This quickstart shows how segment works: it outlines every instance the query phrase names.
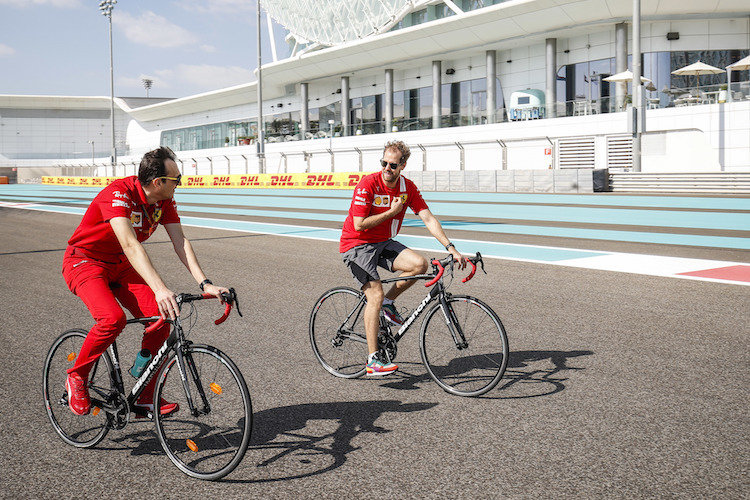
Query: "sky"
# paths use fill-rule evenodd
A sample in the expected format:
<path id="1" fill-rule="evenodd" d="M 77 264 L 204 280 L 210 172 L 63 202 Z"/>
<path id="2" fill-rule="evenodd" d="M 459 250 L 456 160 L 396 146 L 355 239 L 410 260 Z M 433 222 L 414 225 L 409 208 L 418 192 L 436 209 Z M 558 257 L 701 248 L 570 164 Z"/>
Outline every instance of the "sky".
<path id="1" fill-rule="evenodd" d="M 147 97 L 143 79 L 154 81 L 148 93 L 150 97 L 179 98 L 255 81 L 254 71 L 257 67 L 256 34 L 256 0 L 119 0 L 112 13 L 114 77 L 114 95 L 118 97 Z M 99 0 L 0 0 L 0 94 L 23 95 L 110 96 L 109 20 L 99 10 Z M 271 61 L 264 13 L 261 28 L 264 65 Z M 274 30 L 279 38 L 281 31 L 277 26 Z"/>

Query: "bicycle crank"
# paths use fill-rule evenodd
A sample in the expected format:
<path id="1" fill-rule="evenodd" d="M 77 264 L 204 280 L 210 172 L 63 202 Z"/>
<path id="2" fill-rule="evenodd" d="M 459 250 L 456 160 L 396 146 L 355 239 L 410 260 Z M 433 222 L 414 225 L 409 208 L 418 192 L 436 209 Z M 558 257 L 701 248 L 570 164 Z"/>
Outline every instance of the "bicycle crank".
<path id="1" fill-rule="evenodd" d="M 378 336 L 378 343 L 380 352 L 384 355 L 386 361 L 391 362 L 395 360 L 397 353 L 397 343 L 391 333 L 386 331 L 381 331 Z"/>
<path id="2" fill-rule="evenodd" d="M 113 392 L 108 397 L 106 406 L 100 409 L 107 413 L 107 425 L 112 429 L 120 430 L 128 424 L 130 416 L 130 408 L 126 398 L 120 392 Z"/>

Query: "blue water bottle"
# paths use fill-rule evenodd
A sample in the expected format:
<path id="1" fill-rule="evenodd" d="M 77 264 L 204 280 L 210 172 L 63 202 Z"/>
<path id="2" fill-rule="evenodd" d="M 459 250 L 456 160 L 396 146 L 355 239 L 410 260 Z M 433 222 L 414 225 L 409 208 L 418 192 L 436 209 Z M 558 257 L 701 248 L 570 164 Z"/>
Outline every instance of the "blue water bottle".
<path id="1" fill-rule="evenodd" d="M 134 378 L 138 378 L 142 373 L 144 369 L 152 358 L 150 351 L 147 349 L 142 349 L 137 355 L 133 365 L 129 371 L 129 372 Z"/>

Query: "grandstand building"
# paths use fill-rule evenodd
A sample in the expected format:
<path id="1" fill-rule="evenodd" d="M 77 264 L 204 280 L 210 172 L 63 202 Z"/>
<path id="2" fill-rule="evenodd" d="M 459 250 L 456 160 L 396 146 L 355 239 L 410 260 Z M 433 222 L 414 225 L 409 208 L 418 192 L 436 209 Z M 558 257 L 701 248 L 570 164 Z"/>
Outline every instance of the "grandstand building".
<path id="1" fill-rule="evenodd" d="M 681 2 L 642 2 L 640 19 L 633 19 L 633 2 L 593 0 L 264 0 L 263 9 L 288 31 L 287 47 L 274 47 L 275 61 L 263 64 L 260 81 L 179 99 L 115 98 L 116 166 L 110 167 L 110 97 L 0 95 L 0 167 L 26 169 L 30 178 L 45 172 L 66 173 L 72 168 L 98 175 L 132 173 L 142 154 L 158 145 L 170 146 L 181 158 L 184 174 L 258 172 L 340 172 L 374 169 L 383 144 L 393 138 L 403 139 L 414 147 L 410 171 L 463 171 L 551 169 L 631 169 L 633 162 L 633 108 L 640 108 L 642 172 L 750 172 L 750 64 L 739 64 L 750 55 L 750 14 L 745 0 L 685 0 Z M 632 65 L 634 23 L 639 23 L 643 100 L 634 105 L 632 82 L 622 76 Z M 681 75 L 674 72 L 698 61 L 719 69 L 711 74 Z M 257 101 L 258 85 L 262 87 L 261 109 Z"/>

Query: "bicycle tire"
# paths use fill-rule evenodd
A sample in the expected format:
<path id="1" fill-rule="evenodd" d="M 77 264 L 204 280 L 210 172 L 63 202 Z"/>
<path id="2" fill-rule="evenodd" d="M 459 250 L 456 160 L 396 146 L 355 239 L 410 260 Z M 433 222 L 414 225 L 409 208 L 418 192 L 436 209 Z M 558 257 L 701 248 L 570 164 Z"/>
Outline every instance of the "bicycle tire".
<path id="1" fill-rule="evenodd" d="M 61 334 L 53 343 L 46 357 L 43 372 L 43 393 L 46 411 L 54 430 L 63 441 L 78 448 L 87 448 L 95 446 L 103 440 L 109 430 L 107 414 L 94 406 L 87 415 L 80 416 L 73 413 L 68 406 L 68 397 L 65 385 L 67 377 L 67 369 L 73 366 L 88 332 L 80 329 L 72 329 Z M 89 393 L 110 394 L 114 386 L 110 376 L 113 366 L 109 353 L 105 351 L 96 362 L 89 375 Z"/>
<path id="2" fill-rule="evenodd" d="M 365 367 L 368 353 L 363 317 L 364 307 L 364 301 L 358 311 L 354 311 L 362 296 L 362 292 L 348 287 L 336 287 L 325 292 L 317 301 L 311 313 L 309 327 L 309 335 L 313 351 L 318 361 L 328 372 L 337 377 L 344 378 L 357 378 L 363 376 L 366 371 Z M 347 332 L 342 332 L 342 326 L 346 326 Z"/>
<path id="3" fill-rule="evenodd" d="M 154 418 L 159 440 L 170 460 L 182 471 L 189 476 L 205 480 L 217 480 L 232 472 L 243 458 L 249 444 L 252 430 L 252 408 L 250 394 L 241 372 L 226 354 L 211 346 L 194 344 L 185 348 L 183 354 L 188 389 L 194 404 L 195 413 L 191 412 L 186 392 L 178 366 L 176 353 L 172 354 L 159 374 L 153 401 L 158 402 L 162 398 L 169 402 L 179 404 L 179 410 L 171 415 L 161 416 L 156 410 Z"/>
<path id="4" fill-rule="evenodd" d="M 439 302 L 428 311 L 422 326 L 420 337 L 420 347 L 422 360 L 429 374 L 438 385 L 449 393 L 461 396 L 479 396 L 493 389 L 499 382 L 504 374 L 507 365 L 509 350 L 507 337 L 503 324 L 495 312 L 487 305 L 475 297 L 460 295 L 453 295 L 448 298 L 448 304 L 451 308 L 468 344 L 465 348 L 459 350 L 448 327 L 448 322 Z"/>

